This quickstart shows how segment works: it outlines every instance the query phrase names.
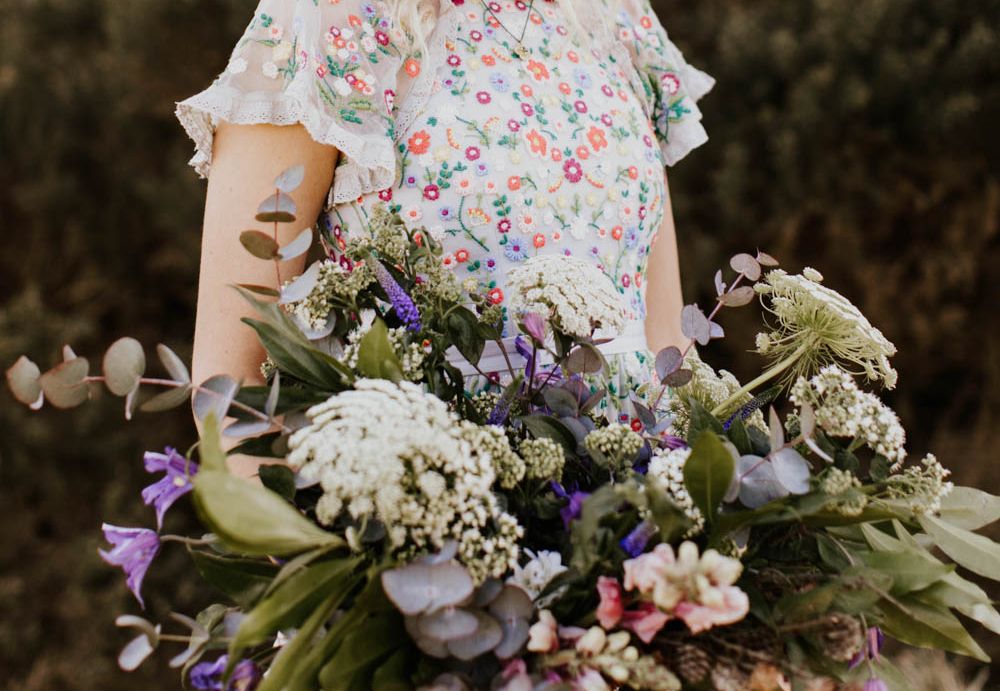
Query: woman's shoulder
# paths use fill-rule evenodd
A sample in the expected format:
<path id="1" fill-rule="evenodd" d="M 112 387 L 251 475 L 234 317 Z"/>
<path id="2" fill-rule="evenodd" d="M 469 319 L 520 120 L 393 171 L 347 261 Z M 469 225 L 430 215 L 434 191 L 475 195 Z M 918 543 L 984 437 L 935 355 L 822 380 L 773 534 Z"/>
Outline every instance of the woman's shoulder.
<path id="1" fill-rule="evenodd" d="M 206 89 L 176 103 L 176 116 L 196 144 L 196 153 L 189 163 L 205 178 L 210 172 L 213 134 L 220 120 L 241 124 L 269 123 L 281 125 L 302 123 L 316 141 L 334 146 L 344 155 L 336 177 L 335 198 L 346 200 L 390 185 L 395 175 L 394 137 L 401 106 L 411 95 L 424 92 L 429 70 L 424 67 L 421 46 L 427 43 L 416 40 L 386 2 L 367 0 L 260 0 L 233 48 L 226 66 Z M 436 24 L 436 12 L 424 18 Z"/>

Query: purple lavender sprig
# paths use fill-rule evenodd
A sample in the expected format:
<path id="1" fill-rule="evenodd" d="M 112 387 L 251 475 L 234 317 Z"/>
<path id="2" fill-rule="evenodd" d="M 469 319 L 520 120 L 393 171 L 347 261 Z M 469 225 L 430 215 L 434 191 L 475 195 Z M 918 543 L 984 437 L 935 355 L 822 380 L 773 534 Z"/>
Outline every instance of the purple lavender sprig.
<path id="1" fill-rule="evenodd" d="M 397 315 L 411 332 L 419 332 L 422 327 L 420 314 L 418 308 L 411 298 L 380 261 L 372 257 L 370 260 L 374 274 L 379 283 L 385 291 Z"/>

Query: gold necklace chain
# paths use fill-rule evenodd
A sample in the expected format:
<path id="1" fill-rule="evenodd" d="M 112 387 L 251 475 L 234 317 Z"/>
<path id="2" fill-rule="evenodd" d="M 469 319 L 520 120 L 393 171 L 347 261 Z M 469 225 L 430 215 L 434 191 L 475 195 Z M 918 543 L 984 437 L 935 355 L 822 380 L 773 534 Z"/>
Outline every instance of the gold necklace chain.
<path id="1" fill-rule="evenodd" d="M 528 28 L 530 24 L 531 14 L 533 10 L 534 0 L 530 0 L 526 15 L 527 14 L 520 38 L 514 35 L 500 19 L 494 11 L 489 6 L 486 0 L 481 0 L 481 3 L 501 28 L 514 40 L 516 45 L 512 50 L 513 54 L 519 59 L 523 59 L 530 55 L 530 50 L 523 43 Z"/>

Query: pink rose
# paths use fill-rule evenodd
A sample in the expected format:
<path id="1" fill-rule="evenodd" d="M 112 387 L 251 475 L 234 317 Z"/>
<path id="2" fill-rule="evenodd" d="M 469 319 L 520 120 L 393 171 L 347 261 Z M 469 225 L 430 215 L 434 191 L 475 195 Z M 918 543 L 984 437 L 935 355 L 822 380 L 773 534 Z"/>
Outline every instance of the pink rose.
<path id="1" fill-rule="evenodd" d="M 622 617 L 624 609 L 621 587 L 617 579 L 601 576 L 597 583 L 597 589 L 600 596 L 600 603 L 596 611 L 596 616 L 602 627 L 609 630 L 618 624 Z"/>
<path id="2" fill-rule="evenodd" d="M 664 627 L 671 617 L 658 609 L 651 603 L 641 603 L 638 610 L 631 610 L 623 612 L 623 627 L 632 631 L 645 643 L 650 643 L 657 633 Z"/>

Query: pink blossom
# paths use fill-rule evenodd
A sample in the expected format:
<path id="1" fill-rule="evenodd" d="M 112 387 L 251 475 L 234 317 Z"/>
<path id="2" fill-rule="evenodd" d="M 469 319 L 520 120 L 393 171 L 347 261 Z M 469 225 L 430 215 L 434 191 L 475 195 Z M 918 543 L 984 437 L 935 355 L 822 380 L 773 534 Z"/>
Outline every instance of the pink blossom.
<path id="1" fill-rule="evenodd" d="M 679 603 L 674 611 L 677 616 L 684 621 L 692 632 L 696 634 L 709 629 L 715 626 L 732 624 L 743 619 L 749 611 L 749 603 L 747 595 L 741 590 L 733 585 L 715 588 L 716 594 L 721 596 L 718 602 L 709 605 L 703 604 L 697 604 L 687 601 Z"/>
<path id="2" fill-rule="evenodd" d="M 529 651 L 533 652 L 546 653 L 555 652 L 559 647 L 559 639 L 557 633 L 557 623 L 553 615 L 547 610 L 542 610 L 539 614 L 539 620 L 529 628 L 529 639 L 527 647 Z"/>
<path id="3" fill-rule="evenodd" d="M 658 609 L 651 603 L 640 603 L 638 610 L 628 610 L 623 613 L 623 627 L 632 631 L 645 643 L 650 643 L 657 633 L 664 627 L 671 617 Z"/>
<path id="4" fill-rule="evenodd" d="M 600 598 L 600 603 L 596 611 L 596 616 L 602 627 L 606 629 L 611 629 L 621 620 L 624 609 L 621 587 L 617 579 L 602 576 L 598 578 L 597 588 Z"/>
<path id="5" fill-rule="evenodd" d="M 610 687 L 600 673 L 587 667 L 574 681 L 572 688 L 576 691 L 610 691 Z"/>
<path id="6" fill-rule="evenodd" d="M 675 562 L 673 548 L 667 544 L 659 544 L 653 551 L 625 561 L 623 565 L 624 571 L 624 586 L 626 590 L 637 590 L 643 594 L 650 594 L 663 579 L 663 571 Z"/>

